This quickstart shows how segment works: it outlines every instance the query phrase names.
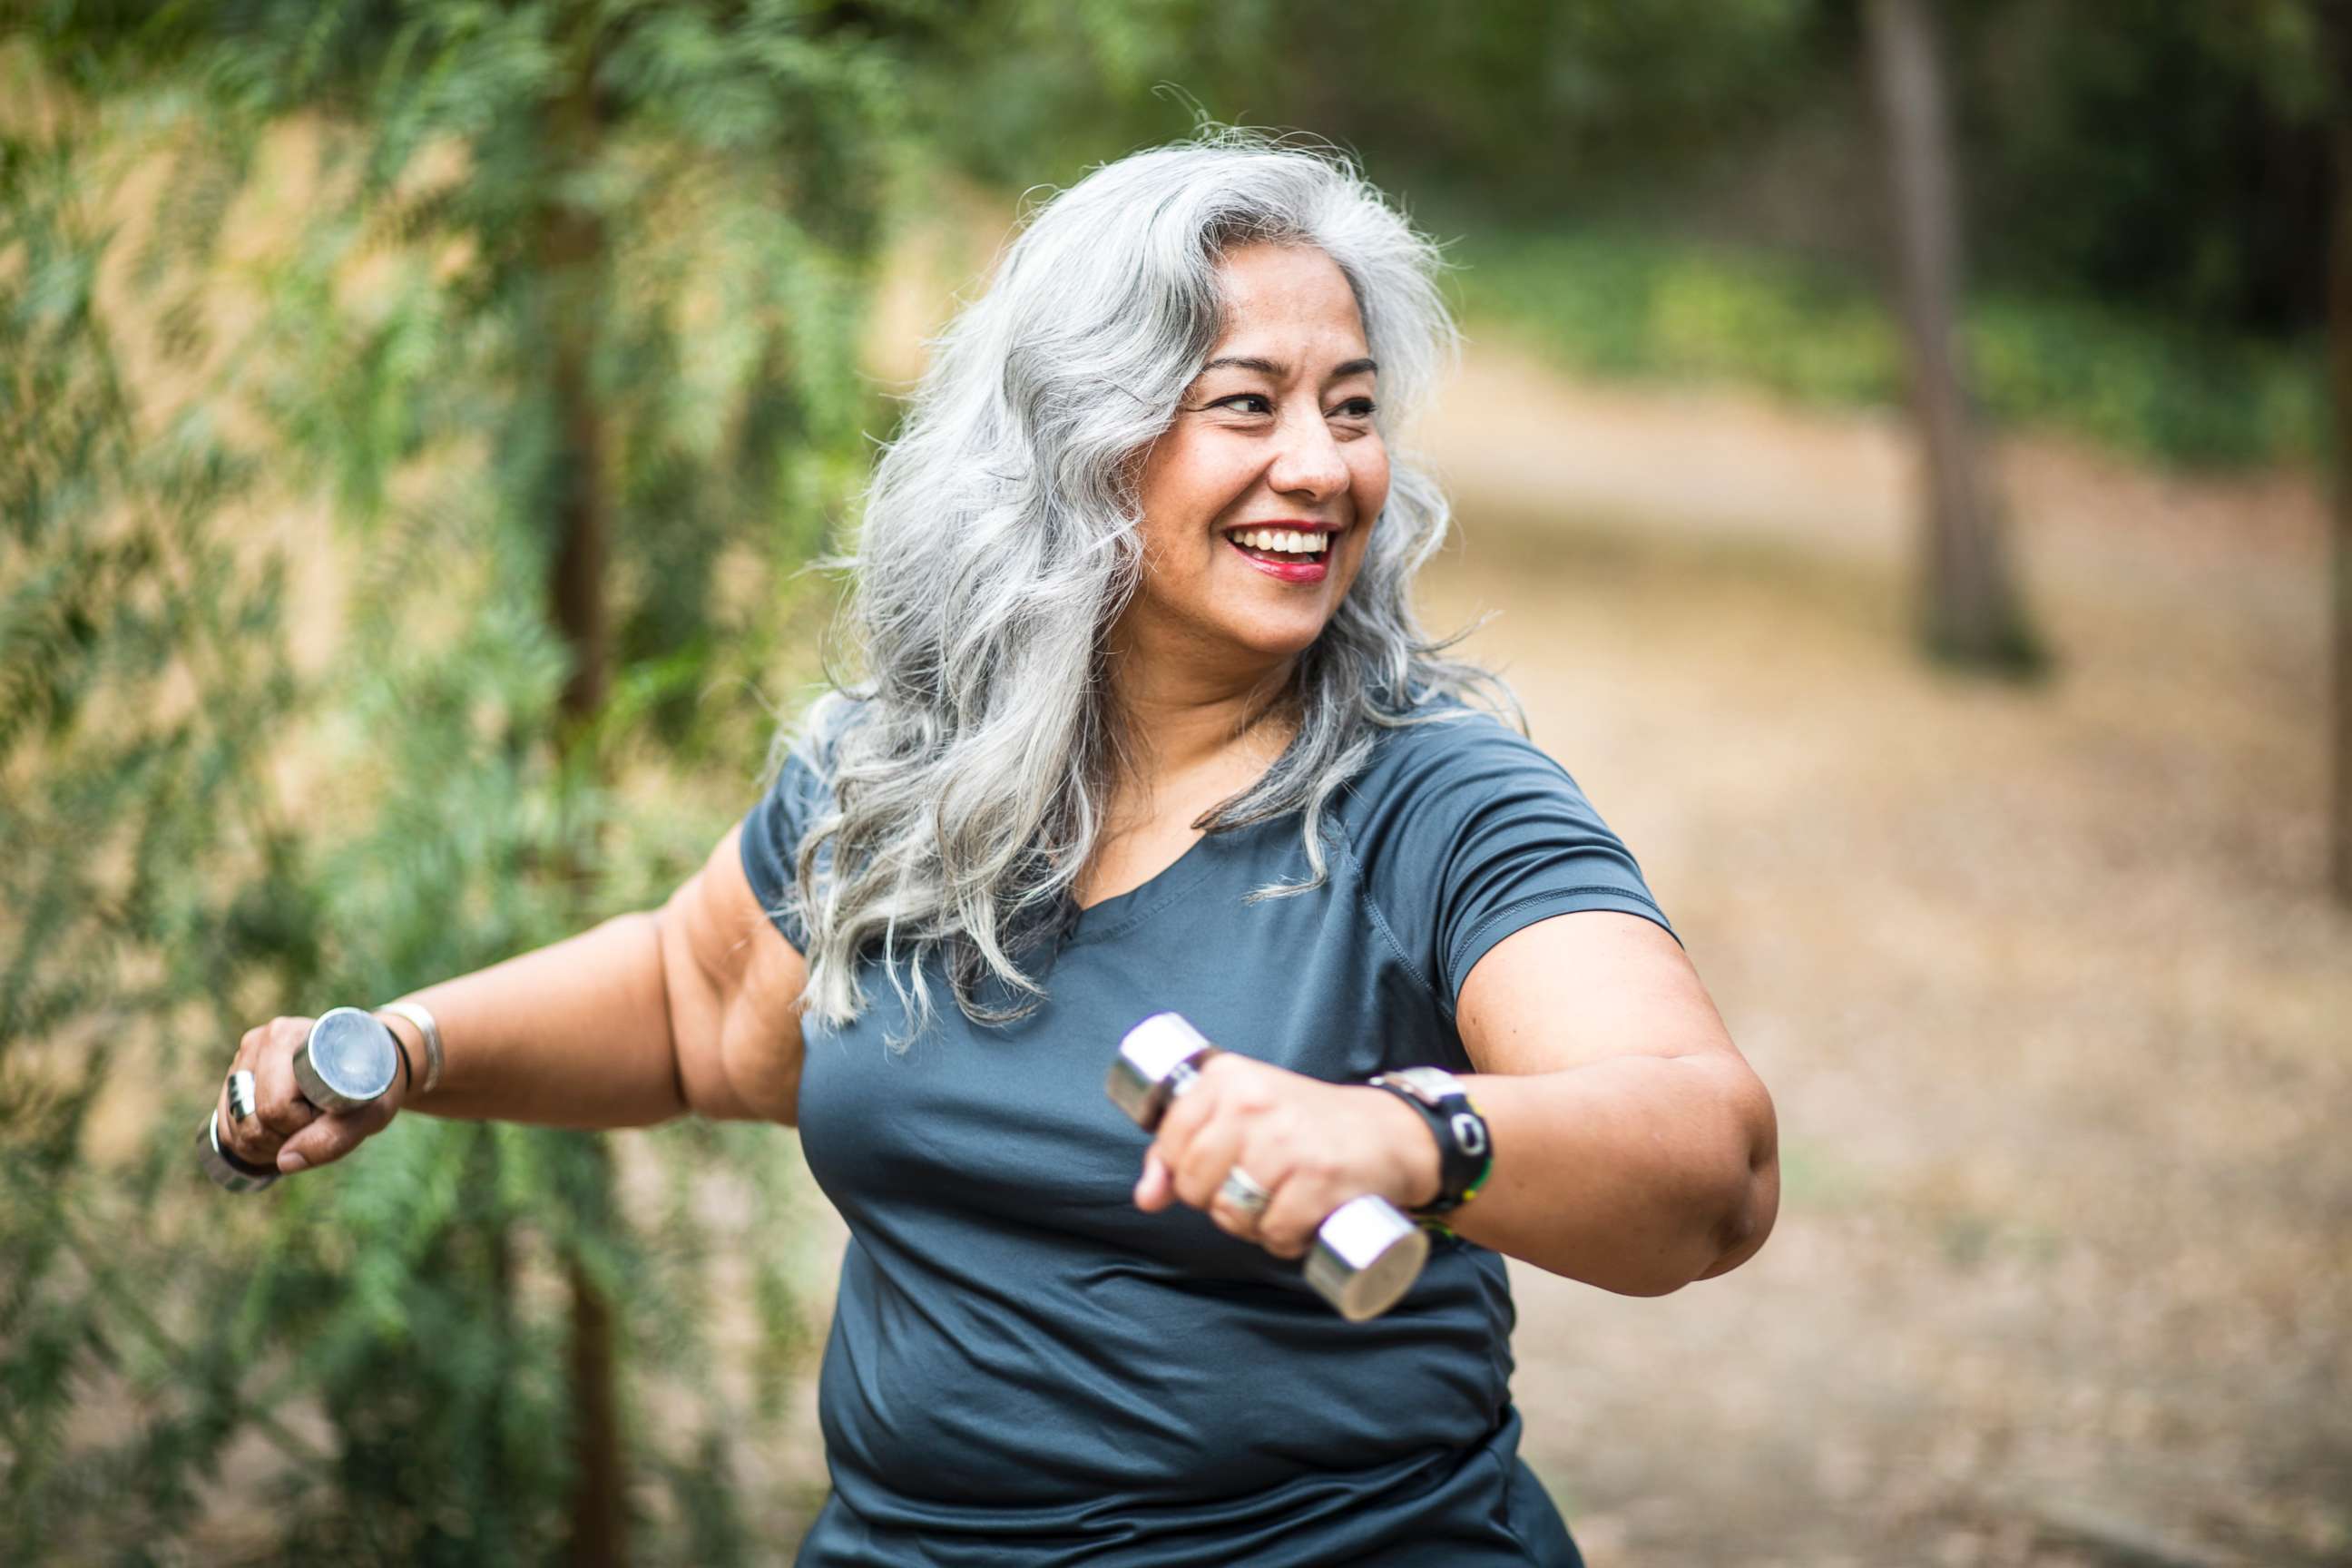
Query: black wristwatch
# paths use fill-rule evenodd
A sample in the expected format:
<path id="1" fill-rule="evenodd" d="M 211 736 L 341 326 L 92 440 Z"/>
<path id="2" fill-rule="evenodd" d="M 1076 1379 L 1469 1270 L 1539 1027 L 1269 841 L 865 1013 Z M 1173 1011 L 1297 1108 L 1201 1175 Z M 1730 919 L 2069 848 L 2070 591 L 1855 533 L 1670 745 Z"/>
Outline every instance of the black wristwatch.
<path id="1" fill-rule="evenodd" d="M 1382 1073 L 1368 1080 L 1369 1085 L 1395 1094 L 1423 1114 L 1437 1141 L 1441 1157 L 1440 1191 L 1432 1203 L 1412 1211 L 1415 1218 L 1429 1219 L 1453 1212 L 1475 1196 L 1492 1171 L 1492 1143 L 1487 1124 L 1471 1102 L 1460 1080 L 1442 1068 L 1418 1067 Z"/>

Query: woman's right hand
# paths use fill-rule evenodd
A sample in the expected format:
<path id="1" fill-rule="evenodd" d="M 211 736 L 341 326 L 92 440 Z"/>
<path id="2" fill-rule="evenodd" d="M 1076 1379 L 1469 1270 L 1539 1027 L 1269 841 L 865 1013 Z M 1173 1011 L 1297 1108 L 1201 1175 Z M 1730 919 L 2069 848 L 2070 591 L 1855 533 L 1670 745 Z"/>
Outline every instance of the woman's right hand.
<path id="1" fill-rule="evenodd" d="M 221 1143 L 246 1162 L 288 1173 L 338 1161 L 390 1122 L 409 1091 L 406 1066 L 395 1069 L 392 1085 L 379 1098 L 360 1109 L 344 1112 L 321 1112 L 301 1096 L 293 1074 L 292 1058 L 309 1037 L 313 1017 L 279 1016 L 244 1034 L 229 1071 L 250 1070 L 255 1078 L 254 1113 L 248 1120 L 233 1120 L 225 1075 L 217 1104 L 217 1126 Z"/>

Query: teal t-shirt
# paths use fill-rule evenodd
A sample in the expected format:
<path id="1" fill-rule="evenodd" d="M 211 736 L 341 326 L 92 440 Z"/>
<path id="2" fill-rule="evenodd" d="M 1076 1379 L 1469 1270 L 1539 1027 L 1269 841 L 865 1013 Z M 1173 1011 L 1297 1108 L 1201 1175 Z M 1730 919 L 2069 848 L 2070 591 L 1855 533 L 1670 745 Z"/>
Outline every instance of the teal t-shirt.
<path id="1" fill-rule="evenodd" d="M 1492 716 L 1456 709 L 1454 718 L 1382 731 L 1368 766 L 1331 802 L 1326 886 L 1303 895 L 1245 902 L 1251 890 L 1307 872 L 1296 816 L 1207 837 L 1146 884 L 1082 910 L 1055 949 L 1030 961 L 1050 994 L 1035 1014 L 1009 1026 L 976 1027 L 948 1003 L 931 1034 L 896 1054 L 884 1044 L 905 1022 L 887 982 L 868 976 L 869 1011 L 849 1028 L 808 1027 L 798 1104 L 806 1162 L 851 1230 L 818 1394 L 834 1492 L 801 1549 L 802 1564 L 1208 1563 L 1575 1564 L 1576 1548 L 1517 1450 L 1519 1425 L 1508 1395 L 1514 1310 L 1502 1258 L 1458 1238 L 1439 1241 L 1419 1282 L 1382 1318 L 1348 1324 L 1286 1263 L 1225 1234 L 1189 1207 L 1145 1215 L 1130 1200 L 1148 1139 L 1105 1096 L 1104 1075 L 1124 1031 L 1154 1011 L 1179 1010 L 1219 1045 L 1331 1082 L 1417 1063 L 1470 1070 L 1453 1017 L 1462 983 L 1486 951 L 1531 922 L 1574 910 L 1618 910 L 1667 924 L 1630 853 L 1560 765 Z M 826 798 L 819 770 L 795 753 L 746 821 L 740 846 L 750 884 L 789 942 L 806 949 L 788 874 L 794 846 Z"/>

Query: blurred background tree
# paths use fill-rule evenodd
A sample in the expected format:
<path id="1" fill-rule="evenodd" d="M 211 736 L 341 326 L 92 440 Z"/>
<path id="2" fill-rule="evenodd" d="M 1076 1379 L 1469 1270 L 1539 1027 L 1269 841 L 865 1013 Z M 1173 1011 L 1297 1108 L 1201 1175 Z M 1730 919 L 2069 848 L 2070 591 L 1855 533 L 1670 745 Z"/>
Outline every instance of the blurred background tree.
<path id="1" fill-rule="evenodd" d="M 807 674 L 823 605 L 795 569 L 835 540 L 890 409 L 860 369 L 860 340 L 885 247 L 967 183 L 1008 218 L 1013 194 L 1213 118 L 1304 130 L 1349 146 L 1450 248 L 1469 314 L 1585 374 L 1737 383 L 1820 405 L 1898 404 L 1906 373 L 1860 8 L 1830 0 L 1222 1 L 1113 7 L 1068 0 L 179 0 L 171 5 L 45 0 L 0 12 L 0 1553 L 24 1561 L 164 1558 L 222 1521 L 207 1485 L 273 1500 L 244 1551 L 322 1550 L 336 1561 L 731 1561 L 773 1554 L 743 1515 L 799 1343 L 788 1163 L 769 1130 L 683 1126 L 624 1140 L 406 1119 L 343 1171 L 239 1205 L 191 1184 L 185 1146 L 236 1033 L 275 1014 L 392 995 L 659 900 L 748 804 L 773 721 L 760 682 Z M 1957 318 L 1984 413 L 2175 467 L 2311 462 L 2327 448 L 2320 371 L 2345 97 L 2321 0 L 2129 7 L 2092 19 L 2053 0 L 2002 0 L 1947 14 L 1958 216 L 1975 282 Z M 749 1319 L 761 1377 L 749 1401 L 709 1374 L 710 1328 Z"/>
<path id="2" fill-rule="evenodd" d="M 2033 669 L 2046 656 L 2028 625 L 2014 588 L 1997 485 L 1979 461 L 1973 394 L 1959 322 L 1964 261 L 1941 20 L 1929 0 L 1866 0 L 1864 15 L 1869 62 L 1884 142 L 1886 199 L 1895 242 L 1896 289 L 1910 371 L 1911 403 L 1926 478 L 1919 599 L 1923 638 L 1930 651 L 1959 664 L 2018 670 Z"/>

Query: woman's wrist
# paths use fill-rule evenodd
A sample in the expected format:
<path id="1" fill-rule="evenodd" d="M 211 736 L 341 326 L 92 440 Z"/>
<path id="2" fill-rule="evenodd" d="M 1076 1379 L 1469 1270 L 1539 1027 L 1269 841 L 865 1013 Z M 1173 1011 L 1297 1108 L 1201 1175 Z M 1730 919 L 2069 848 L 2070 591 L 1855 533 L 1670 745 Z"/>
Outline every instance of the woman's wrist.
<path id="1" fill-rule="evenodd" d="M 1468 1096 L 1467 1084 L 1443 1068 L 1422 1066 L 1383 1072 L 1368 1080 L 1370 1086 L 1394 1096 L 1425 1123 L 1438 1152 L 1440 1189 L 1433 1201 L 1414 1206 L 1415 1217 L 1444 1227 L 1441 1216 L 1451 1214 L 1475 1197 L 1493 1172 L 1492 1136 L 1485 1120 Z"/>
<path id="2" fill-rule="evenodd" d="M 1397 1097 L 1381 1089 L 1366 1087 L 1360 1089 L 1370 1110 L 1387 1131 L 1386 1142 L 1391 1153 L 1387 1165 L 1395 1174 L 1396 1187 L 1384 1194 L 1404 1210 L 1418 1209 L 1434 1202 L 1442 1191 L 1442 1164 L 1440 1152 L 1424 1119 Z"/>

